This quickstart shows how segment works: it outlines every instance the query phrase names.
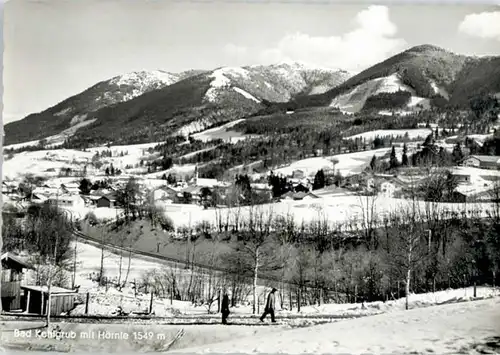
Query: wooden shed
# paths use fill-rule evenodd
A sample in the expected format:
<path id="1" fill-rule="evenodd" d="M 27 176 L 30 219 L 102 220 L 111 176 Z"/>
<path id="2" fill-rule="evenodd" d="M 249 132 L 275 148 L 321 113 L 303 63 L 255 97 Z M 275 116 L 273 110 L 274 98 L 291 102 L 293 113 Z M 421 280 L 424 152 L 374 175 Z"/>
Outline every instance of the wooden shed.
<path id="1" fill-rule="evenodd" d="M 23 278 L 23 269 L 32 269 L 33 267 L 14 254 L 7 252 L 0 256 L 2 268 L 0 276 L 1 288 L 1 294 L 2 310 L 7 311 L 17 310 L 21 309 L 21 282 Z"/>
<path id="2" fill-rule="evenodd" d="M 113 194 L 107 194 L 100 197 L 100 198 L 96 200 L 96 203 L 97 207 L 101 207 L 114 208 L 116 207 L 116 196 Z"/>
<path id="3" fill-rule="evenodd" d="M 35 314 L 46 315 L 48 303 L 48 286 L 21 286 L 24 294 L 22 300 L 23 309 L 28 313 Z M 51 287 L 51 315 L 59 315 L 64 312 L 67 312 L 74 308 L 77 295 L 78 292 L 58 287 Z"/>

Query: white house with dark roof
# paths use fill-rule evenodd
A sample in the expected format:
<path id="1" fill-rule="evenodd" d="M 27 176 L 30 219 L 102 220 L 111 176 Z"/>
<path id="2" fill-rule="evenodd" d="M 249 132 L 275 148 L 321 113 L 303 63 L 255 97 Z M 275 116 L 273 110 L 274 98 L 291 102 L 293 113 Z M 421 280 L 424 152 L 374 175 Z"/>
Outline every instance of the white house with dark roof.
<path id="1" fill-rule="evenodd" d="M 85 203 L 84 199 L 80 196 L 78 195 L 74 195 L 65 194 L 61 195 L 53 195 L 48 198 L 45 202 L 52 205 L 56 205 L 61 207 L 80 208 L 85 207 Z"/>
<path id="2" fill-rule="evenodd" d="M 194 177 L 190 180 L 191 186 L 212 188 L 219 186 L 220 186 L 219 180 L 215 179 L 199 178 L 198 168 L 196 166 L 195 168 Z"/>
<path id="3" fill-rule="evenodd" d="M 500 156 L 478 155 L 471 155 L 463 160 L 463 164 L 464 166 L 480 168 L 485 169 L 500 170 Z"/>

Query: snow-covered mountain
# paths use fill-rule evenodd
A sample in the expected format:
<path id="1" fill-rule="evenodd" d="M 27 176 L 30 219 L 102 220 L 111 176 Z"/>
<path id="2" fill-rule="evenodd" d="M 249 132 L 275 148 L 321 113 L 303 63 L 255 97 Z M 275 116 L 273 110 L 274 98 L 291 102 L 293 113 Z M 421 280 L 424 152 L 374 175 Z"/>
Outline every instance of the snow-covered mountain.
<path id="1" fill-rule="evenodd" d="M 312 68 L 300 63 L 282 63 L 270 66 L 224 67 L 209 71 L 189 71 L 177 74 L 159 70 L 134 72 L 115 77 L 99 83 L 77 95 L 73 96 L 53 107 L 6 126 L 6 144 L 11 144 L 35 140 L 56 135 L 78 124 L 78 135 L 85 133 L 94 140 L 98 137 L 114 140 L 127 130 L 132 135 L 151 135 L 151 130 L 187 134 L 197 132 L 222 121 L 231 121 L 254 113 L 263 108 L 262 101 L 286 102 L 297 95 L 328 90 L 340 84 L 353 74 L 341 70 Z"/>
<path id="2" fill-rule="evenodd" d="M 123 75 L 117 76 L 109 80 L 109 84 L 118 86 L 119 88 L 123 88 L 126 90 L 120 90 L 116 92 L 110 91 L 103 92 L 104 98 L 110 98 L 112 101 L 119 102 L 127 101 L 133 98 L 141 95 L 149 91 L 161 88 L 172 84 L 182 79 L 181 74 L 174 74 L 159 70 L 155 70 L 153 71 L 140 71 L 128 73 Z"/>
<path id="3" fill-rule="evenodd" d="M 42 112 L 32 114 L 19 121 L 13 122 L 5 126 L 6 142 L 16 143 L 35 140 L 51 136 L 58 135 L 62 132 L 72 128 L 76 132 L 76 127 L 84 127 L 96 121 L 95 112 L 103 108 L 128 101 L 151 91 L 157 90 L 203 72 L 194 70 L 175 74 L 159 70 L 151 71 L 137 71 L 120 75 L 98 83 L 86 90 L 65 100 Z"/>
<path id="4" fill-rule="evenodd" d="M 385 101 L 387 110 L 393 109 L 401 103 L 401 97 L 407 100 L 405 108 L 396 107 L 401 110 L 416 110 L 428 107 L 438 95 L 455 107 L 468 107 L 470 99 L 481 93 L 497 93 L 500 89 L 500 57 L 479 57 L 460 55 L 433 45 L 420 45 L 408 49 L 368 68 L 337 86 L 321 94 L 307 97 L 302 96 L 292 104 L 301 107 L 318 106 L 333 106 L 347 112 L 357 112 L 364 108 L 366 102 L 379 94 L 377 106 L 381 106 Z M 398 99 L 392 100 L 390 94 L 400 95 Z M 401 95 L 400 91 L 409 92 L 410 96 Z"/>
<path id="5" fill-rule="evenodd" d="M 338 69 L 315 68 L 298 62 L 285 62 L 279 64 L 264 66 L 232 67 L 225 67 L 217 69 L 209 75 L 213 79 L 211 87 L 207 93 L 207 99 L 211 101 L 215 101 L 217 96 L 217 92 L 223 91 L 228 88 L 240 93 L 248 98 L 257 102 L 263 99 L 268 101 L 277 102 L 285 102 L 300 94 L 315 94 L 324 92 L 333 88 L 339 85 L 351 77 L 353 73 Z"/>

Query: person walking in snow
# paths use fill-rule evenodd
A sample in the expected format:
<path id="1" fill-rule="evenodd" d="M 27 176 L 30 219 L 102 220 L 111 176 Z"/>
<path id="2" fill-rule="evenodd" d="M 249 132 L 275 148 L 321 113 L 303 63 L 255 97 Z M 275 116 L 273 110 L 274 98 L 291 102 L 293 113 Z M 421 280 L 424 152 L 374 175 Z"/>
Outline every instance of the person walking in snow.
<path id="1" fill-rule="evenodd" d="M 260 321 L 263 322 L 265 317 L 269 314 L 271 315 L 271 322 L 275 323 L 275 296 L 275 292 L 278 290 L 274 287 L 270 293 L 269 293 L 266 304 L 264 312 L 260 318 Z"/>
<path id="2" fill-rule="evenodd" d="M 226 325 L 227 323 L 227 319 L 230 313 L 229 306 L 229 296 L 227 291 L 224 291 L 224 293 L 221 304 L 222 324 Z"/>

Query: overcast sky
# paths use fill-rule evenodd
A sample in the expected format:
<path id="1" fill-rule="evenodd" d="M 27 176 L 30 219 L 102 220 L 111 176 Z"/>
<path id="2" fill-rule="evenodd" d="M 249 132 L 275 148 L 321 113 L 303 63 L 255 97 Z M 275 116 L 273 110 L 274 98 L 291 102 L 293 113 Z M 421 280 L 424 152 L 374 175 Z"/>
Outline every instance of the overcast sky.
<path id="1" fill-rule="evenodd" d="M 359 71 L 411 46 L 427 43 L 434 44 L 459 53 L 475 55 L 500 55 L 500 6 L 488 5 L 372 5 L 360 3 L 350 5 L 329 3 L 315 4 L 253 1 L 228 3 L 203 0 L 197 2 L 128 0 L 74 0 L 70 1 L 52 0 L 43 1 L 11 0 L 4 5 L 4 123 L 23 118 L 30 113 L 41 111 L 101 81 L 126 72 L 157 69 L 175 72 L 191 69 L 211 69 L 222 66 L 235 66 L 255 64 L 267 64 L 283 61 L 300 61 L 313 65 Z"/>

